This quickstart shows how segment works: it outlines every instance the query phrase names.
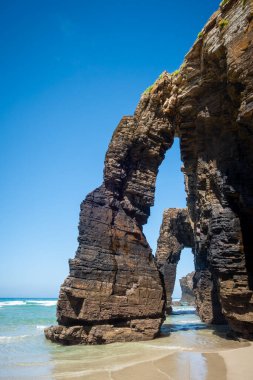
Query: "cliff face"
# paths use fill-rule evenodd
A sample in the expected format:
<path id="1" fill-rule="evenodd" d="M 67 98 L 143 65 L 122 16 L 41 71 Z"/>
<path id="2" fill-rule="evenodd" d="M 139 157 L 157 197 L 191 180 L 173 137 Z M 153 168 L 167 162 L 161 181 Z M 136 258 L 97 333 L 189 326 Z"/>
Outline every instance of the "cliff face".
<path id="1" fill-rule="evenodd" d="M 182 304 L 186 303 L 188 305 L 195 306 L 195 298 L 193 288 L 193 279 L 195 272 L 192 272 L 183 277 L 179 280 L 181 288 L 182 294 L 180 302 Z"/>
<path id="2" fill-rule="evenodd" d="M 194 278 L 194 285 L 198 312 L 205 322 L 222 322 L 223 316 L 234 330 L 245 334 L 253 332 L 252 283 L 253 264 L 251 252 L 253 247 L 251 230 L 253 219 L 253 178 L 252 163 L 253 156 L 251 147 L 253 140 L 253 84 L 252 80 L 253 70 L 253 23 L 252 18 L 253 4 L 249 1 L 243 2 L 230 0 L 222 10 L 213 16 L 204 28 L 203 33 L 187 56 L 181 74 L 177 79 L 182 82 L 178 85 L 177 99 L 178 131 L 181 141 L 181 152 L 184 165 L 188 210 L 194 226 L 195 238 L 195 256 L 196 274 Z"/>
<path id="3" fill-rule="evenodd" d="M 165 152 L 172 144 L 174 135 L 180 136 L 181 154 L 183 160 L 189 219 L 193 230 L 196 271 L 194 285 L 198 312 L 204 321 L 211 322 L 226 320 L 235 331 L 245 334 L 253 334 L 253 235 L 251 231 L 253 219 L 253 80 L 253 6 L 251 1 L 229 0 L 208 22 L 191 50 L 187 55 L 179 72 L 172 75 L 164 73 L 147 93 L 143 94 L 134 116 L 123 118 L 115 132 L 106 155 L 103 185 L 87 196 L 81 207 L 79 230 L 79 246 L 74 260 L 70 260 L 70 274 L 61 288 L 57 312 L 59 325 L 46 330 L 46 336 L 51 340 L 66 343 L 103 343 L 122 340 L 150 339 L 157 335 L 164 316 L 165 295 L 163 285 L 142 230 L 154 201 L 155 184 L 158 168 L 164 157 Z"/>
<path id="4" fill-rule="evenodd" d="M 187 209 L 167 209 L 164 211 L 162 224 L 160 229 L 160 233 L 157 246 L 156 259 L 157 266 L 164 279 L 164 282 L 166 294 L 166 312 L 170 314 L 172 310 L 172 295 L 175 284 L 177 265 L 180 259 L 180 255 L 183 248 L 188 247 L 193 248 L 194 245 L 193 232 L 189 218 Z"/>

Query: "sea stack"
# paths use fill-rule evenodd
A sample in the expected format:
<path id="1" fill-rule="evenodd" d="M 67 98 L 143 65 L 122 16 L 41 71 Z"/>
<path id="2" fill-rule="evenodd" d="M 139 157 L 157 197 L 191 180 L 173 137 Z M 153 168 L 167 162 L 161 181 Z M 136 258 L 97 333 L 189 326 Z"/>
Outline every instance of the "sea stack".
<path id="1" fill-rule="evenodd" d="M 183 277 L 179 280 L 182 293 L 182 295 L 180 301 L 181 304 L 185 304 L 191 306 L 195 306 L 195 298 L 193 288 L 193 277 L 195 273 L 194 271 L 190 273 Z"/>
<path id="2" fill-rule="evenodd" d="M 247 337 L 252 337 L 253 328 L 253 161 L 253 4 L 250 0 L 230 0 L 222 2 L 220 8 L 210 19 L 200 33 L 179 70 L 172 74 L 164 72 L 153 85 L 144 92 L 133 116 L 123 117 L 113 136 L 105 158 L 104 181 L 100 187 L 87 196 L 81 207 L 79 230 L 79 246 L 74 259 L 70 260 L 70 274 L 61 287 L 57 310 L 58 326 L 53 326 L 45 330 L 46 338 L 66 344 L 83 343 L 106 343 L 120 341 L 151 339 L 159 334 L 165 311 L 165 289 L 163 279 L 157 268 L 150 249 L 141 227 L 146 223 L 154 201 L 155 185 L 159 166 L 164 158 L 166 150 L 172 145 L 174 136 L 179 137 L 187 197 L 188 224 L 193 231 L 192 244 L 195 265 L 194 288 L 197 310 L 202 320 L 208 323 L 228 323 L 234 331 Z"/>

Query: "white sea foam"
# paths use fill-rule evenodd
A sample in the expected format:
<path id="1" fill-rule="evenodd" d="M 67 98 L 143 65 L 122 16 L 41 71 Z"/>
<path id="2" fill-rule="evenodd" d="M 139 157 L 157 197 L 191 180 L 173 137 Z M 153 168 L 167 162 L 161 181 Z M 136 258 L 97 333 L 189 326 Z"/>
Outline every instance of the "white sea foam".
<path id="1" fill-rule="evenodd" d="M 49 326 L 43 325 L 37 325 L 36 328 L 40 330 L 43 330 Z"/>
<path id="2" fill-rule="evenodd" d="M 26 301 L 4 301 L 0 302 L 0 307 L 7 306 L 18 306 L 25 305 L 26 303 Z"/>
<path id="3" fill-rule="evenodd" d="M 201 322 L 201 321 L 197 319 L 193 320 L 188 320 L 188 319 L 186 320 L 179 320 L 175 321 L 175 324 L 185 324 L 183 325 L 192 324 L 200 324 Z"/>
<path id="4" fill-rule="evenodd" d="M 168 350 L 173 350 L 180 351 L 182 350 L 187 351 L 191 351 L 192 349 L 192 348 L 176 345 L 154 345 L 150 344 L 149 347 L 151 347 L 155 349 Z"/>
<path id="5" fill-rule="evenodd" d="M 57 300 L 36 300 L 30 299 L 32 300 L 27 299 L 29 300 L 20 300 L 2 301 L 0 303 L 0 307 L 13 306 L 17 306 L 34 305 L 50 307 L 51 306 L 55 306 L 57 302 Z"/>
<path id="6" fill-rule="evenodd" d="M 24 339 L 28 337 L 28 335 L 22 335 L 18 336 L 0 336 L 0 344 L 9 343 L 10 343 Z"/>
<path id="7" fill-rule="evenodd" d="M 173 312 L 195 312 L 196 310 L 196 308 L 187 306 L 173 306 Z"/>
<path id="8" fill-rule="evenodd" d="M 37 305 L 35 304 L 42 306 L 47 306 L 47 307 L 51 306 L 55 306 L 57 304 L 57 300 L 28 300 L 27 299 L 26 304 L 31 305 Z"/>

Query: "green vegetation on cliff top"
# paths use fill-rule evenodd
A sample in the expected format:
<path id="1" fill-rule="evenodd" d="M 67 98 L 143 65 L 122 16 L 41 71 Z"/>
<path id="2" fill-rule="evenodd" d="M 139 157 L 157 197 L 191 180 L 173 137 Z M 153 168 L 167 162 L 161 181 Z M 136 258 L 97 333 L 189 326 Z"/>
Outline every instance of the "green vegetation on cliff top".
<path id="1" fill-rule="evenodd" d="M 158 78 L 153 84 L 146 88 L 144 92 L 143 91 L 142 95 L 146 95 L 150 93 L 154 87 L 157 81 L 163 78 L 164 74 L 165 73 L 166 73 L 166 71 L 160 74 Z M 169 74 L 172 76 L 173 76 L 173 77 L 178 75 L 180 71 L 180 69 L 185 65 L 183 64 L 182 64 L 179 69 L 178 69 L 173 72 Z"/>
<path id="2" fill-rule="evenodd" d="M 222 0 L 222 2 L 220 4 L 221 7 L 225 5 L 230 1 L 228 0 Z"/>
<path id="3" fill-rule="evenodd" d="M 151 85 L 148 87 L 146 89 L 143 93 L 143 94 L 147 94 L 150 93 L 154 86 L 154 85 L 155 84 Z"/>

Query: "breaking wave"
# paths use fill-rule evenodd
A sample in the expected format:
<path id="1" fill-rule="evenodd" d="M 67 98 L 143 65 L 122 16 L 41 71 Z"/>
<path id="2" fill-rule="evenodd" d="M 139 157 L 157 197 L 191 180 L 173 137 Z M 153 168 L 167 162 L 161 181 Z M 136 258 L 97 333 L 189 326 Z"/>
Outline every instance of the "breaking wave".
<path id="1" fill-rule="evenodd" d="M 27 305 L 31 305 L 46 306 L 55 306 L 57 302 L 57 300 L 27 300 L 26 303 Z"/>
<path id="2" fill-rule="evenodd" d="M 0 344 L 10 343 L 14 342 L 19 341 L 28 337 L 30 336 L 26 335 L 21 335 L 19 336 L 0 336 Z"/>
<path id="3" fill-rule="evenodd" d="M 38 300 L 29 299 L 25 300 L 12 300 L 0 301 L 0 307 L 20 306 L 27 306 L 25 305 L 34 306 L 47 306 L 45 307 L 55 306 L 57 302 L 57 300 Z"/>
<path id="4" fill-rule="evenodd" d="M 189 314 L 196 314 L 196 309 L 195 307 L 183 306 L 177 307 L 173 306 L 173 308 L 172 315 Z"/>
<path id="5" fill-rule="evenodd" d="M 24 302 L 26 301 L 1 301 L 0 303 L 0 307 L 7 306 L 18 306 L 27 304 Z"/>

